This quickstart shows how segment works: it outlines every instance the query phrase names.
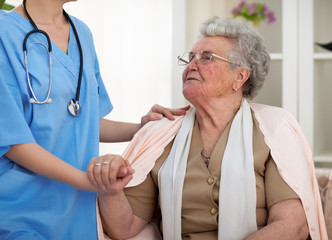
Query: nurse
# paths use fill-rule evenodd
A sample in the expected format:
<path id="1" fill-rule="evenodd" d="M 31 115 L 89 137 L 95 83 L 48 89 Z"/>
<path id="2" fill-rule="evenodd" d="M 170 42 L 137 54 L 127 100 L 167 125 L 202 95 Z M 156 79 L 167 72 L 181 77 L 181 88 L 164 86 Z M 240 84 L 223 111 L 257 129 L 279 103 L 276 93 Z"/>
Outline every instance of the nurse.
<path id="1" fill-rule="evenodd" d="M 96 188 L 89 182 L 85 172 L 90 159 L 98 156 L 99 141 L 108 142 L 129 141 L 139 128 L 149 121 L 160 119 L 162 114 L 172 119 L 174 115 L 184 114 L 186 109 L 169 110 L 157 105 L 153 106 L 148 114 L 143 117 L 140 124 L 118 122 L 102 119 L 113 109 L 100 75 L 99 67 L 91 32 L 83 22 L 63 12 L 63 4 L 70 0 L 28 0 L 10 12 L 0 12 L 0 239 L 97 239 L 96 220 Z M 123 167 L 122 176 L 131 175 L 132 169 L 119 161 Z M 25 60 L 22 45 L 27 34 L 33 30 L 25 42 L 27 59 Z M 109 156 L 104 156 L 103 164 L 109 164 L 108 160 Z M 37 29 L 45 31 L 46 35 Z"/>

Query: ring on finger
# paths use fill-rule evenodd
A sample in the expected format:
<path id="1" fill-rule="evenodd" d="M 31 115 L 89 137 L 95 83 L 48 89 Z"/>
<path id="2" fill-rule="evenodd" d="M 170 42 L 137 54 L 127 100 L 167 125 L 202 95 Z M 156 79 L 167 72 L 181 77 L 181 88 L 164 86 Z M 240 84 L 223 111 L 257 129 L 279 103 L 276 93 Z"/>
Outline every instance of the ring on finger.
<path id="1" fill-rule="evenodd" d="M 111 163 L 108 161 L 103 161 L 101 164 L 103 165 Z"/>
<path id="2" fill-rule="evenodd" d="M 98 162 L 93 165 L 97 166 L 101 166 L 102 164 Z"/>

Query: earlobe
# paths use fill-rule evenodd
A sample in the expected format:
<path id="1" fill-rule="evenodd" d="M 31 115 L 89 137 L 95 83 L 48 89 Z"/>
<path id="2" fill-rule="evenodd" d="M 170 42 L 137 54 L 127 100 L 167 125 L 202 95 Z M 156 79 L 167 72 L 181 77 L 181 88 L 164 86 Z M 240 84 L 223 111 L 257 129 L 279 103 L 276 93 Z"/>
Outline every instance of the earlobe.
<path id="1" fill-rule="evenodd" d="M 232 88 L 235 94 L 237 91 L 237 90 L 242 86 L 238 84 L 240 83 L 236 80 L 233 84 L 232 87 Z"/>

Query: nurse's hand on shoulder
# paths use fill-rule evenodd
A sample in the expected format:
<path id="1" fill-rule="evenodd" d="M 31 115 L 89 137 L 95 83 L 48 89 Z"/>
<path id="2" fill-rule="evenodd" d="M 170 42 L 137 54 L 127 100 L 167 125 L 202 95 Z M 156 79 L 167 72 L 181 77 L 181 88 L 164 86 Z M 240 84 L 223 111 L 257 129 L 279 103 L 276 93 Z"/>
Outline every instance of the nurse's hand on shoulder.
<path id="1" fill-rule="evenodd" d="M 141 119 L 141 127 L 143 126 L 150 121 L 153 121 L 162 119 L 164 116 L 171 120 L 174 120 L 174 116 L 185 115 L 187 110 L 191 107 L 189 105 L 185 107 L 176 109 L 172 109 L 163 107 L 157 104 L 156 104 L 154 105 L 153 105 L 149 112 L 144 116 Z"/>
<path id="2" fill-rule="evenodd" d="M 87 169 L 87 174 L 90 182 L 100 191 L 107 192 L 113 195 L 118 193 L 123 190 L 123 189 L 133 177 L 134 170 L 131 168 L 129 163 L 120 156 L 118 155 L 107 154 L 106 155 L 91 159 Z"/>

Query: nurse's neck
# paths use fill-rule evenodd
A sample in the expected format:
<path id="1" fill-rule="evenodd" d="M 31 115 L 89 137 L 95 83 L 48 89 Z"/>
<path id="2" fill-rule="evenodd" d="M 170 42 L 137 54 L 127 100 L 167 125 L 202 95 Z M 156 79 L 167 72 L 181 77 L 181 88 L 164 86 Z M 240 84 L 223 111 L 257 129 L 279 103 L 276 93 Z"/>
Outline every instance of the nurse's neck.
<path id="1" fill-rule="evenodd" d="M 62 0 L 26 0 L 26 8 L 29 14 L 37 26 L 42 25 L 46 26 L 49 25 L 58 26 L 60 27 L 68 24 L 64 16 L 63 15 L 63 4 L 68 1 Z M 23 11 L 21 4 L 20 6 L 15 9 L 19 13 L 26 18 L 27 18 Z"/>
<path id="2" fill-rule="evenodd" d="M 45 31 L 49 36 L 52 42 L 58 46 L 64 53 L 68 54 L 68 45 L 70 33 L 70 28 L 69 24 L 65 18 L 63 14 L 63 4 L 69 0 L 26 0 L 26 8 L 29 14 L 35 23 L 40 29 Z M 28 19 L 25 13 L 24 13 L 22 5 L 21 5 L 14 9 L 25 18 Z"/>

